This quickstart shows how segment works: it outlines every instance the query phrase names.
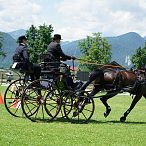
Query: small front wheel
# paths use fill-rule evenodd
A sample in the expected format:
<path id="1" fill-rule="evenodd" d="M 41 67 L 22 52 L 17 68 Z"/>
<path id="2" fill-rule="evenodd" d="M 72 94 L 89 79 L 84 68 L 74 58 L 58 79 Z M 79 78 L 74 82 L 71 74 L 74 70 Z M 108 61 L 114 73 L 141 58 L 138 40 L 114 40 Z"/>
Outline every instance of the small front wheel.
<path id="1" fill-rule="evenodd" d="M 64 107 L 64 111 L 66 118 L 70 121 L 74 123 L 87 123 L 90 119 L 92 116 L 93 115 L 95 106 L 93 98 L 90 97 L 88 93 L 88 92 L 83 91 L 81 95 L 80 94 L 78 95 L 74 93 L 70 94 L 69 93 L 65 100 Z"/>

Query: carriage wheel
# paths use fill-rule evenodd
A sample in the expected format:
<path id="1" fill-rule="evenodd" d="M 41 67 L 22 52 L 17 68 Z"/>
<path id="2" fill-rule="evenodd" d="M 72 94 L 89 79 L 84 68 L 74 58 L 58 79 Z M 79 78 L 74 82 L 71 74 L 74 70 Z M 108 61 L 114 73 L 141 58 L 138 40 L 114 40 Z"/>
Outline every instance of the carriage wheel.
<path id="1" fill-rule="evenodd" d="M 42 79 L 34 81 L 32 83 L 25 88 L 24 93 L 22 97 L 22 109 L 24 113 L 27 118 L 34 122 L 42 122 L 40 121 L 46 122 L 52 120 L 52 116 L 51 114 L 47 114 L 44 104 L 45 104 L 45 99 L 50 93 L 52 89 L 52 82 L 48 80 Z"/>
<path id="2" fill-rule="evenodd" d="M 69 109 L 68 107 L 68 111 L 67 109 L 65 113 L 64 112 L 64 106 L 66 103 L 66 98 L 70 98 L 74 97 L 74 92 L 70 90 L 64 90 L 62 93 L 63 97 L 62 95 L 62 105 L 63 105 L 61 109 L 61 112 L 62 118 L 66 118 L 66 114 L 67 115 L 71 112 L 72 108 Z"/>
<path id="3" fill-rule="evenodd" d="M 23 92 L 25 88 L 30 82 L 30 81 L 25 82 L 24 79 L 19 79 L 17 80 L 16 80 L 9 85 L 6 90 L 4 96 L 4 103 L 7 110 L 10 114 L 16 117 L 23 117 L 23 113 L 21 107 L 21 100 Z"/>
<path id="4" fill-rule="evenodd" d="M 83 95 L 79 97 L 78 95 L 74 94 L 72 94 L 68 95 L 68 96 L 65 101 L 64 107 L 64 111 L 66 118 L 70 121 L 74 123 L 87 123 L 90 119 L 92 116 L 94 112 L 94 109 L 95 107 L 93 98 L 90 97 L 87 92 L 83 91 L 82 94 Z"/>
<path id="5" fill-rule="evenodd" d="M 65 103 L 65 100 L 67 96 L 72 92 L 68 90 L 62 90 L 64 91 L 58 90 L 57 87 L 54 91 L 53 89 L 53 97 L 52 95 L 53 98 L 50 97 L 49 99 L 47 98 L 46 98 L 48 102 L 46 105 L 48 104 L 48 106 L 51 106 L 49 107 L 46 106 L 47 109 L 46 110 L 47 111 L 48 111 L 48 115 L 50 110 L 48 110 L 49 108 L 51 108 L 55 110 L 55 106 L 56 108 L 56 112 L 58 109 L 58 114 L 57 115 L 58 119 L 61 118 L 66 118 L 65 114 L 64 113 L 64 109 L 62 105 L 66 104 Z M 50 103 L 52 102 L 54 104 L 54 108 Z M 54 102 L 55 100 L 55 104 Z"/>
<path id="6" fill-rule="evenodd" d="M 59 114 L 59 113 L 61 109 L 62 103 L 62 98 L 60 92 L 56 89 L 51 90 L 53 91 L 48 92 L 47 96 L 46 94 L 45 102 L 44 107 L 45 105 L 45 109 L 48 115 L 52 117 L 51 121 L 52 120 Z"/>

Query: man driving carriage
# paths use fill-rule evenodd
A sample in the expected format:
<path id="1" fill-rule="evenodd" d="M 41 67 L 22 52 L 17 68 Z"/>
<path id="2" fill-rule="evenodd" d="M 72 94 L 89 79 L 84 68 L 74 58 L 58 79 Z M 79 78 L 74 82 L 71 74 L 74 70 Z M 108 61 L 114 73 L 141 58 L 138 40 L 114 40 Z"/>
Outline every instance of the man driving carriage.
<path id="1" fill-rule="evenodd" d="M 59 63 L 62 59 L 64 61 L 72 59 L 77 59 L 73 56 L 69 56 L 65 54 L 64 53 L 61 48 L 61 47 L 60 43 L 62 39 L 61 40 L 61 35 L 59 34 L 55 34 L 53 38 L 53 40 L 48 46 L 48 54 L 50 55 L 50 59 L 53 61 L 58 61 Z"/>
<path id="2" fill-rule="evenodd" d="M 36 64 L 31 63 L 29 57 L 28 49 L 27 44 L 27 38 L 24 36 L 20 36 L 18 39 L 19 46 L 17 47 L 13 56 L 13 61 L 18 63 L 16 67 L 18 69 L 22 69 L 23 73 L 24 72 L 28 75 L 30 75 L 32 81 L 36 79 L 39 79 L 40 78 L 41 70 L 40 66 Z"/>
<path id="3" fill-rule="evenodd" d="M 56 62 L 52 65 L 57 69 L 58 69 L 59 72 L 60 62 L 60 61 L 64 61 L 73 59 L 73 60 L 77 59 L 73 56 L 66 55 L 63 51 L 62 52 L 61 46 L 60 44 L 62 39 L 60 34 L 54 34 L 54 36 L 51 43 L 48 45 L 48 51 L 47 49 L 49 57 L 49 61 L 54 62 Z M 67 83 L 70 87 L 74 88 L 75 84 L 74 86 L 73 80 L 71 76 L 68 76 L 66 79 Z M 70 72 L 69 69 L 68 72 Z"/>

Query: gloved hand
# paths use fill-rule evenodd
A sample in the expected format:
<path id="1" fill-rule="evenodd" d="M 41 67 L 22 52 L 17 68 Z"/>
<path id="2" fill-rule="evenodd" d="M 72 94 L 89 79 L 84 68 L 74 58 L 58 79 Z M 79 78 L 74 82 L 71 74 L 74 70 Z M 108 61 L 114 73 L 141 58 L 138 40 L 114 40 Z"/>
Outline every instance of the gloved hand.
<path id="1" fill-rule="evenodd" d="M 76 58 L 77 57 L 71 56 L 71 59 L 75 60 Z"/>

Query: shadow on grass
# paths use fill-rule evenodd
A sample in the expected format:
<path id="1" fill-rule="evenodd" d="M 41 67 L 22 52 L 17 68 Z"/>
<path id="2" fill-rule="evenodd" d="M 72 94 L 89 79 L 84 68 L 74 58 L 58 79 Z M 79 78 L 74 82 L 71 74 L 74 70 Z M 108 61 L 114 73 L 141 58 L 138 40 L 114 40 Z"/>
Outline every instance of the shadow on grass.
<path id="1" fill-rule="evenodd" d="M 89 123 L 94 124 L 125 124 L 134 125 L 132 124 L 139 125 L 146 124 L 146 122 L 142 122 L 132 121 L 128 121 L 122 122 L 114 120 L 110 121 L 102 121 L 90 119 L 87 123 L 79 123 L 75 121 L 71 124 L 91 124 Z M 48 120 L 39 120 L 35 122 L 33 121 L 31 122 L 38 123 L 45 123 L 43 124 L 49 123 L 47 124 L 52 123 L 72 123 L 70 122 L 65 118 L 59 117 L 58 118 L 54 118 L 56 119 L 50 121 Z"/>
<path id="2" fill-rule="evenodd" d="M 71 124 L 89 124 L 87 123 L 91 124 L 89 123 L 94 124 L 130 124 L 128 125 L 132 124 L 131 125 L 135 124 L 136 125 L 141 124 L 139 125 L 146 124 L 146 122 L 142 122 L 132 121 L 128 121 L 122 122 L 114 120 L 108 121 L 102 121 L 91 119 L 86 123 L 79 123 L 75 121 Z M 70 122 L 65 118 L 63 117 L 64 118 L 60 117 L 58 117 L 54 119 L 50 121 L 51 120 L 39 120 L 33 123 L 72 123 Z"/>
<path id="3" fill-rule="evenodd" d="M 59 117 L 61 118 L 56 118 L 52 120 L 44 119 L 38 119 L 36 120 L 32 119 L 29 121 L 36 123 L 45 123 L 43 124 L 50 123 L 55 123 L 53 122 L 60 123 L 60 122 L 64 123 L 69 121 L 65 118 Z M 27 119 L 27 118 L 26 117 L 26 119 Z"/>
<path id="4" fill-rule="evenodd" d="M 80 123 L 74 121 L 72 124 L 88 124 L 88 123 L 91 124 L 89 123 L 94 124 L 137 124 L 135 125 L 141 124 L 139 125 L 143 124 L 146 124 L 146 122 L 140 122 L 132 121 L 128 121 L 122 122 L 114 120 L 116 121 L 112 120 L 113 121 L 102 121 L 90 119 L 87 123 Z M 54 123 L 52 122 L 58 123 L 62 123 L 60 122 L 65 123 L 72 123 L 70 122 L 65 118 L 60 118 L 62 117 L 58 118 L 57 118 L 52 121 L 47 122 L 50 123 Z"/>
<path id="5" fill-rule="evenodd" d="M 96 124 L 107 124 L 111 123 L 116 124 L 137 124 L 135 125 L 140 124 L 146 124 L 146 122 L 142 122 L 130 121 L 120 122 L 122 121 L 115 121 L 117 120 L 113 121 L 115 120 L 109 121 L 102 121 L 92 120 L 92 118 L 89 122 L 89 123 Z"/>

